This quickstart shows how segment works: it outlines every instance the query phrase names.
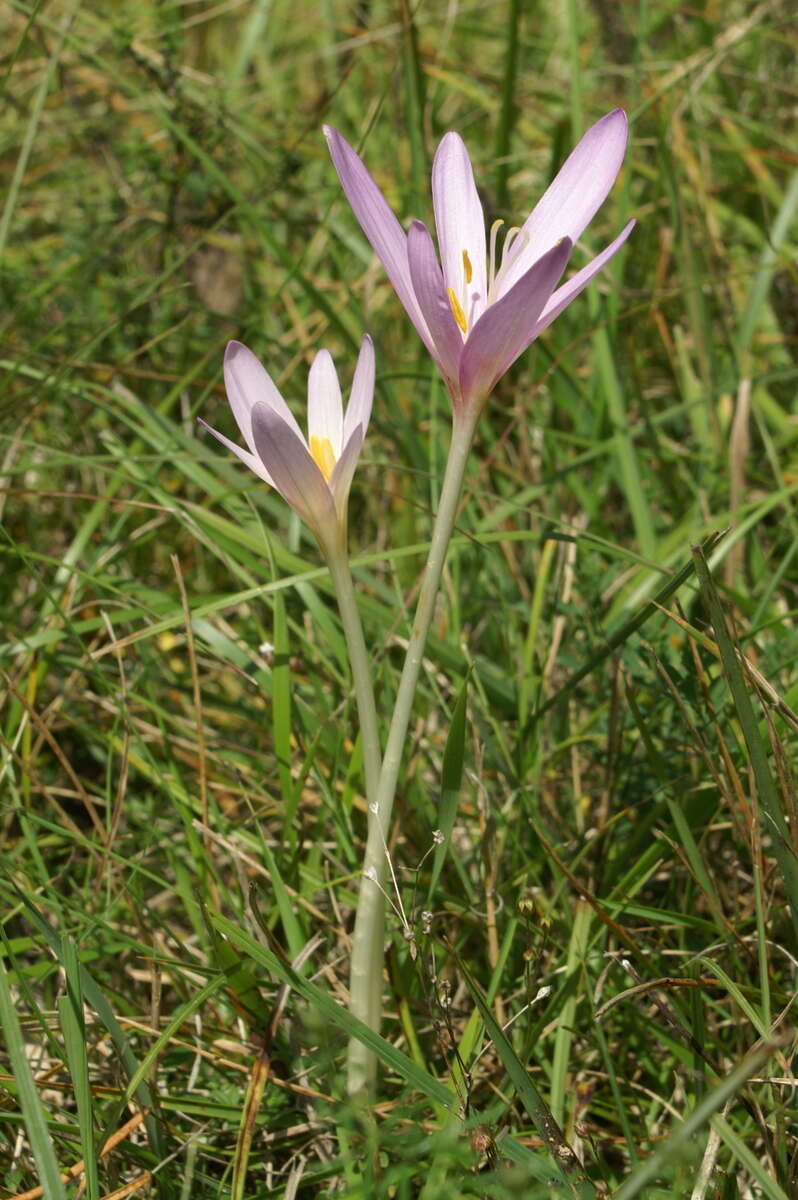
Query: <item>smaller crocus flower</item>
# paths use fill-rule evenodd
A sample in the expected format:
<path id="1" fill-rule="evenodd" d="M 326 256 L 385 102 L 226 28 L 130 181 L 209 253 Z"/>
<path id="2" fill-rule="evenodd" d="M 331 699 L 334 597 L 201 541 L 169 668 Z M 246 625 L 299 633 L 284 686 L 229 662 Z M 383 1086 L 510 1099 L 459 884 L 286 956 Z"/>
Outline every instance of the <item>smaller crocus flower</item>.
<path id="1" fill-rule="evenodd" d="M 635 224 L 632 220 L 611 244 L 561 286 L 557 287 L 574 245 L 606 197 L 621 167 L 629 131 L 625 114 L 618 108 L 594 124 L 580 141 L 522 227 L 508 230 L 500 257 L 496 240 L 502 221 L 496 221 L 486 239 L 483 212 L 467 150 L 458 133 L 445 133 L 436 152 L 432 169 L 432 193 L 440 263 L 427 227 L 415 220 L 406 235 L 361 159 L 339 132 L 325 126 L 330 153 L 350 205 L 412 321 L 443 376 L 455 406 L 480 407 L 510 365 L 565 308 L 622 246 Z"/>
<path id="2" fill-rule="evenodd" d="M 316 353 L 308 376 L 308 438 L 304 436 L 284 399 L 257 357 L 245 345 L 233 340 L 227 345 L 224 362 L 224 379 L 229 402 L 247 449 L 238 445 L 200 419 L 200 423 L 269 485 L 275 488 L 311 528 L 326 553 L 339 551 L 345 540 L 348 494 L 371 414 L 375 375 L 375 361 L 372 340 L 367 334 L 362 341 L 348 405 L 344 413 L 339 381 L 331 355 L 325 349 Z"/>

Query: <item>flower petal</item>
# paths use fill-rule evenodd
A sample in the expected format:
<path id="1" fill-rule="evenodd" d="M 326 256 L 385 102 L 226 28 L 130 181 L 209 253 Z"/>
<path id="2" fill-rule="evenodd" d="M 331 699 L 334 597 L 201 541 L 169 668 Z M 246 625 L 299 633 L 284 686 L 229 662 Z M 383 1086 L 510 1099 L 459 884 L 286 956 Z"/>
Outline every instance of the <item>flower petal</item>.
<path id="1" fill-rule="evenodd" d="M 405 233 L 361 159 L 347 141 L 333 127 L 325 126 L 324 130 L 332 160 L 347 198 L 366 236 L 382 263 L 391 283 L 427 348 L 433 353 L 432 340 L 414 294 L 407 259 L 407 241 Z"/>
<path id="2" fill-rule="evenodd" d="M 345 445 L 342 453 L 335 466 L 330 479 L 329 486 L 333 496 L 339 520 L 343 519 L 346 513 L 348 498 L 354 473 L 357 465 L 365 434 L 365 427 L 357 425 Z"/>
<path id="3" fill-rule="evenodd" d="M 432 165 L 432 189 L 436 226 L 445 286 L 451 288 L 461 304 L 470 328 L 484 309 L 487 291 L 486 268 L 486 243 L 483 211 L 475 183 L 470 159 L 460 134 L 448 131 L 440 142 Z"/>
<path id="4" fill-rule="evenodd" d="M 372 339 L 367 333 L 362 342 L 354 375 L 349 401 L 344 418 L 343 429 L 343 440 L 346 445 L 355 429 L 361 425 L 364 437 L 369 423 L 371 414 L 375 381 L 375 357 Z"/>
<path id="5" fill-rule="evenodd" d="M 340 455 L 343 442 L 343 409 L 340 385 L 332 357 L 326 349 L 322 349 L 316 355 L 311 366 L 308 379 L 308 443 L 314 437 L 329 440 L 336 461 Z"/>
<path id="6" fill-rule="evenodd" d="M 456 386 L 459 375 L 459 365 L 463 347 L 463 339 L 454 317 L 430 234 L 422 222 L 413 221 L 408 234 L 408 259 L 415 293 L 435 344 L 434 356 L 444 376 Z"/>
<path id="7" fill-rule="evenodd" d="M 310 455 L 303 439 L 266 403 L 258 403 L 252 409 L 252 429 L 257 451 L 281 495 L 313 529 L 317 530 L 335 515 L 331 492 L 318 467 Z"/>
<path id="8" fill-rule="evenodd" d="M 483 401 L 489 394 L 501 376 L 536 336 L 538 318 L 569 258 L 572 248 L 571 239 L 564 238 L 533 265 L 511 291 L 487 309 L 466 341 L 460 368 L 460 385 L 464 402 Z"/>
<path id="9" fill-rule="evenodd" d="M 257 357 L 243 343 L 232 341 L 227 344 L 224 359 L 224 377 L 227 396 L 242 435 L 251 451 L 255 451 L 251 425 L 251 413 L 254 404 L 261 402 L 270 405 L 301 437 L 301 431 L 279 391 Z"/>
<path id="10" fill-rule="evenodd" d="M 198 417 L 197 421 L 226 447 L 236 455 L 254 472 L 270 486 L 275 487 L 274 483 L 257 455 L 242 448 L 225 436 L 213 428 L 202 418 Z"/>
<path id="11" fill-rule="evenodd" d="M 518 249 L 499 281 L 499 296 L 506 294 L 542 253 L 564 236 L 576 242 L 610 191 L 622 164 L 628 137 L 628 121 L 623 110 L 615 109 L 596 122 L 583 136 L 527 219 L 514 245 Z"/>
<path id="12" fill-rule="evenodd" d="M 637 221 L 631 220 L 618 237 L 584 267 L 553 293 L 544 307 L 537 324 L 535 336 L 542 332 L 571 302 L 587 285 L 591 280 L 612 258 L 624 244 Z"/>

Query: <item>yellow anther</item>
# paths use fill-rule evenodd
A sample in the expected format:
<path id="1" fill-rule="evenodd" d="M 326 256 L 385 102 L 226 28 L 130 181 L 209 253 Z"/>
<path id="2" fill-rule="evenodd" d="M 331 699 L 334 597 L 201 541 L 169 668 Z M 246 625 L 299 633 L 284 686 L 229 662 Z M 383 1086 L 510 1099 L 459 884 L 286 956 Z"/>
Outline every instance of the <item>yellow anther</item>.
<path id="1" fill-rule="evenodd" d="M 465 313 L 452 288 L 449 286 L 448 291 L 449 301 L 453 315 L 458 325 L 463 333 L 467 333 L 467 323 Z"/>
<path id="2" fill-rule="evenodd" d="M 473 272 L 472 265 L 467 250 L 463 249 L 462 254 L 465 276 L 466 285 L 471 284 Z"/>
<path id="3" fill-rule="evenodd" d="M 325 480 L 329 481 L 336 463 L 336 459 L 330 438 L 313 435 L 310 438 L 310 452 L 313 459 L 320 470 Z"/>

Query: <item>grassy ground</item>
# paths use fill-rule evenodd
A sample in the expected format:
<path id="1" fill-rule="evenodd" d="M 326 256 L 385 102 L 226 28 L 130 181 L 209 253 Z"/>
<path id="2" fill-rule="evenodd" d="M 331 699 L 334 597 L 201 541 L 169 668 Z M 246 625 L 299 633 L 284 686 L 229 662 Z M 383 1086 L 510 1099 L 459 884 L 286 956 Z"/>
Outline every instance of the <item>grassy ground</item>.
<path id="1" fill-rule="evenodd" d="M 60 1195 L 57 1173 L 87 1159 L 83 1196 L 410 1197 L 594 1195 L 779 1200 L 798 1194 L 793 1062 L 798 903 L 793 757 L 798 725 L 798 549 L 795 31 L 788 4 L 433 3 L 76 3 L 20 1 L 2 6 L 2 425 L 0 429 L 0 825 L 5 1053 L 0 1065 L 1 1195 Z M 383 714 L 388 714 L 447 445 L 448 400 L 343 200 L 320 130 L 329 120 L 361 148 L 401 218 L 430 217 L 427 170 L 439 134 L 456 127 L 469 143 L 489 214 L 522 219 L 581 130 L 617 103 L 629 110 L 633 135 L 622 178 L 588 234 L 597 248 L 633 214 L 640 222 L 627 249 L 499 386 L 481 425 L 412 727 L 390 849 L 413 940 L 390 918 L 380 1104 L 369 1123 L 342 1099 L 348 942 L 365 821 L 352 692 L 336 610 L 313 543 L 280 500 L 195 427 L 197 413 L 232 433 L 219 371 L 227 338 L 247 341 L 302 411 L 310 354 L 327 344 L 348 382 L 362 330 L 371 330 L 379 353 L 375 415 L 352 495 L 352 549 Z M 432 832 L 441 822 L 443 758 L 465 767 L 450 850 L 436 879 Z M 540 1131 L 544 1103 L 590 1178 L 560 1184 Z M 282 959 L 310 951 L 277 1027 L 269 1065 L 258 1046 L 277 1003 Z M 453 713 L 470 667 L 462 742 Z"/>

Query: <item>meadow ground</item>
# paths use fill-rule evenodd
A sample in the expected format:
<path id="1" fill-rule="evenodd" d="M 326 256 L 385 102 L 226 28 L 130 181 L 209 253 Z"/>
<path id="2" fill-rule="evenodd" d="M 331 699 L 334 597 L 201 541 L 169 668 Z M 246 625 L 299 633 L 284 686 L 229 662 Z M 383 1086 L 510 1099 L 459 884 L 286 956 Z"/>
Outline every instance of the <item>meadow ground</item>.
<path id="1" fill-rule="evenodd" d="M 794 1081 L 798 824 L 792 763 L 798 730 L 798 551 L 796 26 L 787 0 L 683 6 L 672 3 L 375 2 L 15 0 L 2 6 L 0 462 L 0 892 L 2 896 L 0 1194 L 209 1200 L 216 1196 L 745 1198 L 798 1196 Z M 344 200 L 320 128 L 329 121 L 361 149 L 401 219 L 431 219 L 428 167 L 440 134 L 457 128 L 470 146 L 488 219 L 523 220 L 581 131 L 616 104 L 628 109 L 632 137 L 621 177 L 585 239 L 596 250 L 633 214 L 639 223 L 623 253 L 502 380 L 480 424 L 413 715 L 389 846 L 407 929 L 389 913 L 379 1091 L 370 1117 L 344 1099 L 349 941 L 366 820 L 351 677 L 329 579 L 313 541 L 280 498 L 196 427 L 197 414 L 234 435 L 220 377 L 224 344 L 239 337 L 262 358 L 300 415 L 311 354 L 329 346 L 347 386 L 362 331 L 372 332 L 379 360 L 373 421 L 351 494 L 351 551 L 383 720 L 389 714 L 447 451 L 448 396 Z M 584 1168 L 559 1172 L 553 1121 Z M 280 973 L 305 950 L 306 958 L 280 1011 Z M 449 812 L 454 822 L 442 856 L 432 837 Z"/>

